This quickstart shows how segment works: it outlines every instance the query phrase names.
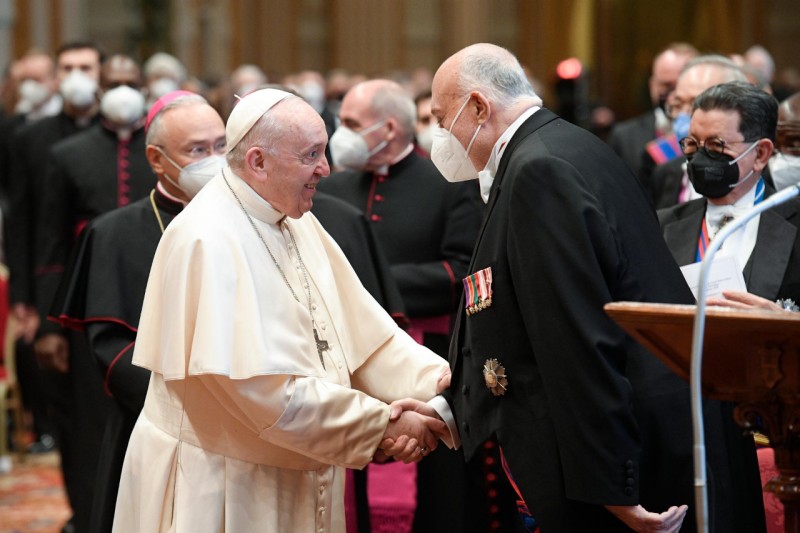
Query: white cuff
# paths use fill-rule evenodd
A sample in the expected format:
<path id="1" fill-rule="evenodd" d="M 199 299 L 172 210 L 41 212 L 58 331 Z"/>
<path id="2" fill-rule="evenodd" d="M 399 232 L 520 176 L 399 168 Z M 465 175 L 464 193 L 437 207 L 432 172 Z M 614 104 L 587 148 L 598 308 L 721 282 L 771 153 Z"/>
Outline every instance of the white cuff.
<path id="1" fill-rule="evenodd" d="M 461 445 L 460 437 L 454 416 L 447 401 L 439 394 L 426 403 L 433 408 L 446 424 L 450 433 L 450 438 L 448 439 L 443 438 L 442 440 L 449 449 L 458 449 Z"/>

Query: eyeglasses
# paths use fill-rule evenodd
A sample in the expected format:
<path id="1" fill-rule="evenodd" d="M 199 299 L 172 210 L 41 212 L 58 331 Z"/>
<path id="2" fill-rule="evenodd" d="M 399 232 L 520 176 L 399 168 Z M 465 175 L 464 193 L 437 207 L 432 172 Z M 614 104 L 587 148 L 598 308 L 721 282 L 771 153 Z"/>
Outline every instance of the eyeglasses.
<path id="1" fill-rule="evenodd" d="M 722 159 L 726 156 L 725 151 L 726 147 L 730 145 L 744 143 L 752 143 L 758 141 L 737 141 L 727 142 L 719 138 L 714 138 L 708 139 L 702 144 L 692 137 L 686 137 L 678 141 L 682 151 L 687 158 L 691 158 L 699 149 L 704 148 L 710 157 L 714 159 Z"/>
<path id="2" fill-rule="evenodd" d="M 694 99 L 683 100 L 674 95 L 673 91 L 666 100 L 664 109 L 667 116 L 673 120 L 682 112 L 691 112 Z"/>

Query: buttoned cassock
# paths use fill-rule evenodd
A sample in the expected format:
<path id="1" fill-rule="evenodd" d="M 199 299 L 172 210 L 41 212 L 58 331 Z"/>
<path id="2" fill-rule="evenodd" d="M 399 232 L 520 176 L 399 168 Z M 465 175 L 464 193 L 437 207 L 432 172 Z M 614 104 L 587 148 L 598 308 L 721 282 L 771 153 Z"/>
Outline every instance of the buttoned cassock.
<path id="1" fill-rule="evenodd" d="M 331 531 L 344 532 L 344 467 L 362 468 L 370 461 L 388 422 L 388 402 L 408 396 L 428 401 L 435 393 L 437 380 L 446 369 L 446 362 L 407 336 L 364 289 L 336 244 L 309 212 L 299 219 L 285 219 L 228 169 L 224 172 L 297 294 L 297 302 L 221 176 L 211 181 L 168 228 L 159 244 L 148 283 L 133 362 L 153 371 L 143 411 L 132 434 L 123 469 L 115 516 L 114 531 Z M 311 311 L 321 337 L 330 343 L 322 364 L 313 340 Z M 311 293 L 311 309 L 307 308 L 306 275 Z"/>
<path id="2" fill-rule="evenodd" d="M 467 459 L 485 439 L 496 434 L 516 483 L 543 532 L 629 531 L 603 505 L 642 505 L 650 511 L 664 512 L 669 506 L 694 503 L 689 386 L 628 336 L 603 311 L 604 304 L 613 301 L 692 303 L 692 295 L 661 237 L 657 219 L 635 177 L 602 141 L 542 108 L 522 124 L 505 148 L 491 189 L 486 213 L 469 272 L 492 268 L 492 305 L 469 316 L 460 308 L 451 348 L 452 388 L 446 393 L 453 405 Z M 716 532 L 754 531 L 734 521 L 750 509 L 736 507 L 729 472 L 739 468 L 739 458 L 729 456 L 723 438 L 733 421 L 725 423 L 717 405 L 712 402 L 706 408 L 708 464 Z M 483 371 L 486 360 L 493 358 L 505 367 L 509 387 L 503 396 L 494 396 L 486 386 Z M 682 531 L 694 531 L 694 513 L 690 508 Z"/>

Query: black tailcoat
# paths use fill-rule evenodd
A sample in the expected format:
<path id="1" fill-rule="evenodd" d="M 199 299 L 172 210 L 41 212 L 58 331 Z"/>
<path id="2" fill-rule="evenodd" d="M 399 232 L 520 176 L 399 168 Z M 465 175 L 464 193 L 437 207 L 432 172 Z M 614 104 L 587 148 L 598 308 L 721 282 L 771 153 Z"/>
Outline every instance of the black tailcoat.
<path id="1" fill-rule="evenodd" d="M 469 272 L 492 268 L 492 306 L 469 316 L 460 308 L 450 352 L 453 379 L 449 394 L 461 432 L 465 455 L 469 458 L 483 441 L 496 434 L 515 479 L 543 533 L 628 530 L 601 505 L 641 505 L 659 513 L 673 505 L 690 504 L 684 531 L 694 530 L 694 500 L 689 386 L 619 328 L 603 311 L 604 304 L 614 301 L 692 303 L 692 295 L 662 238 L 657 219 L 637 179 L 605 143 L 542 108 L 526 121 L 513 136 L 500 162 Z M 709 401 L 706 425 L 715 532 L 731 532 L 734 516 L 722 417 L 718 404 Z M 485 384 L 483 368 L 489 358 L 495 358 L 505 367 L 509 385 L 504 396 L 493 396 Z"/>

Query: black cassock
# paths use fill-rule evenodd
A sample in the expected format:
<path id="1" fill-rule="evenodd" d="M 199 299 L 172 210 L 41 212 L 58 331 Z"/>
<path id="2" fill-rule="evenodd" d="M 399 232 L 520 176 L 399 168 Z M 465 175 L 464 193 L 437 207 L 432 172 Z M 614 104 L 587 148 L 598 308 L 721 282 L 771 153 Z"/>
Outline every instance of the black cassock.
<path id="1" fill-rule="evenodd" d="M 158 214 L 165 227 L 184 207 L 155 190 L 152 197 L 147 197 L 103 215 L 90 222 L 81 235 L 60 285 L 50 315 L 64 326 L 84 332 L 106 394 L 113 398 L 107 418 L 100 449 L 89 532 L 107 532 L 111 530 L 118 486 L 124 457 L 131 431 L 143 406 L 150 375 L 148 370 L 132 365 L 133 348 L 149 272 L 162 233 L 153 203 L 158 207 Z"/>
<path id="2" fill-rule="evenodd" d="M 105 390 L 114 400 L 104 433 L 99 462 L 90 532 L 107 532 L 111 530 L 120 475 L 129 438 L 146 396 L 150 371 L 132 364 L 133 348 L 151 264 L 162 233 L 152 204 L 154 200 L 165 228 L 182 209 L 182 205 L 168 198 L 156 188 L 153 195 L 99 217 L 89 223 L 81 236 L 60 284 L 50 315 L 64 326 L 84 332 L 104 382 Z M 334 198 L 318 193 L 314 199 L 314 214 L 340 246 L 367 290 L 400 322 L 405 316 L 402 300 L 388 270 L 388 265 L 366 221 L 358 210 Z"/>
<path id="3" fill-rule="evenodd" d="M 59 324 L 46 320 L 65 267 L 79 235 L 86 223 L 99 215 L 144 197 L 152 190 L 156 180 L 146 161 L 143 129 L 135 130 L 128 140 L 122 140 L 102 123 L 55 143 L 49 151 L 49 162 L 40 188 L 35 197 L 37 217 L 34 256 L 34 284 L 36 305 L 42 318 L 39 334 L 57 333 L 66 335 L 69 343 L 69 374 L 56 376 L 63 379 L 62 394 L 65 405 L 58 424 L 68 428 L 59 443 L 62 450 L 73 456 L 71 469 L 74 523 L 78 531 L 88 531 L 99 454 L 107 415 L 112 403 L 103 393 L 103 383 L 97 372 L 84 335 L 71 331 L 64 332 Z"/>

